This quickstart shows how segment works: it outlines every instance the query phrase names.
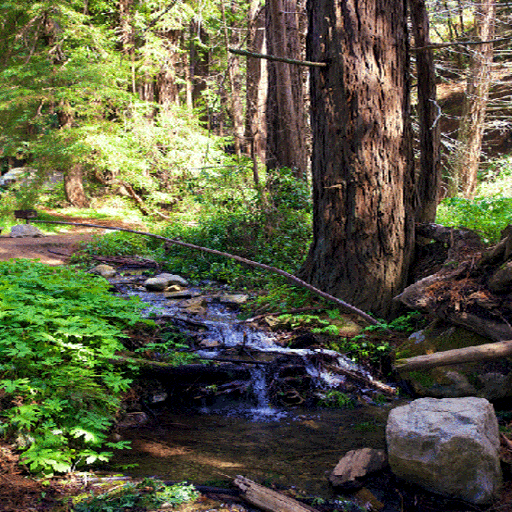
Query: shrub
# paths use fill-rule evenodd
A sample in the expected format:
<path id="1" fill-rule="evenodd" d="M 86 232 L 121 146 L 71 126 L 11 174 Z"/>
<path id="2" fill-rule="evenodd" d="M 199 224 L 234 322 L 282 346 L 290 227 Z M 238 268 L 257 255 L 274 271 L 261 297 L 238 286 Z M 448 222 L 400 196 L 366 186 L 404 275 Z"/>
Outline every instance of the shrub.
<path id="1" fill-rule="evenodd" d="M 109 283 L 102 278 L 64 267 L 55 268 L 27 260 L 0 262 L 0 370 L 1 430 L 15 440 L 23 452 L 21 460 L 34 472 L 67 472 L 78 466 L 108 460 L 112 453 L 103 449 L 125 446 L 107 442 L 107 433 L 120 404 L 120 395 L 129 388 L 130 381 L 112 362 L 117 351 L 122 348 L 123 329 L 140 321 L 139 312 L 141 307 L 136 300 L 127 300 L 111 296 L 108 291 Z"/>
<path id="2" fill-rule="evenodd" d="M 499 241 L 501 231 L 509 224 L 512 224 L 512 198 L 492 196 L 488 197 L 477 198 L 473 200 L 457 197 L 449 198 L 442 201 L 438 209 L 436 222 L 446 226 L 460 227 L 461 226 L 481 233 L 485 242 L 491 244 Z"/>

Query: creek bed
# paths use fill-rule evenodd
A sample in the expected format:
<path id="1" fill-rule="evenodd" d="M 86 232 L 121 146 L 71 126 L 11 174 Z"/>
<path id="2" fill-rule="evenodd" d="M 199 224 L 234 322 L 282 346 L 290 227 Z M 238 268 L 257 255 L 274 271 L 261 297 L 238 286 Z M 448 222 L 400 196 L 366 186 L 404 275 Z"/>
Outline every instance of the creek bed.
<path id="1" fill-rule="evenodd" d="M 156 476 L 173 481 L 187 480 L 199 484 L 232 478 L 239 474 L 263 483 L 273 483 L 285 486 L 295 486 L 308 494 L 324 496 L 330 495 L 328 476 L 338 461 L 347 451 L 362 447 L 385 448 L 384 430 L 389 408 L 368 406 L 349 410 L 308 410 L 292 409 L 285 414 L 267 415 L 266 420 L 255 421 L 245 413 L 242 406 L 234 404 L 229 408 L 211 409 L 207 412 L 191 411 L 179 412 L 163 411 L 149 424 L 142 427 L 120 430 L 121 438 L 132 441 L 132 449 L 117 452 L 111 463 L 120 467 L 138 464 L 127 471 L 134 476 Z"/>

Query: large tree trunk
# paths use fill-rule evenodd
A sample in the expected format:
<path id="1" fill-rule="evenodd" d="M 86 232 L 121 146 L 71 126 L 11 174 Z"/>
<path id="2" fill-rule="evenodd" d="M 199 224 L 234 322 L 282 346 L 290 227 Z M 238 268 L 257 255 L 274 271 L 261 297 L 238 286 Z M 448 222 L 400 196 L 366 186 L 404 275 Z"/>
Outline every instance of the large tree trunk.
<path id="1" fill-rule="evenodd" d="M 268 61 L 268 90 L 266 115 L 267 119 L 267 131 L 266 164 L 268 169 L 291 168 L 297 178 L 305 178 L 307 169 L 307 144 L 303 87 L 304 81 L 304 68 L 282 62 Z M 267 46 L 269 54 L 280 57 L 286 57 L 300 60 L 302 56 L 298 19 L 300 7 L 298 0 L 269 0 L 266 5 Z"/>
<path id="2" fill-rule="evenodd" d="M 313 225 L 313 243 L 301 273 L 306 280 L 335 296 L 349 300 L 365 310 L 384 316 L 391 312 L 391 300 L 405 286 L 414 240 L 412 145 L 409 124 L 409 96 L 406 15 L 402 0 L 308 0 L 309 31 L 307 41 L 307 60 L 327 62 L 329 67 L 312 69 L 310 82 L 313 138 L 312 161 L 314 210 Z"/>
<path id="3" fill-rule="evenodd" d="M 475 46 L 471 50 L 471 62 L 463 108 L 458 134 L 459 148 L 455 157 L 452 173 L 451 195 L 461 194 L 467 198 L 473 198 L 476 191 L 478 171 L 490 82 L 490 69 L 493 57 L 493 47 L 492 43 Z M 475 5 L 475 21 L 478 31 L 478 39 L 482 41 L 489 41 L 494 37 L 495 29 L 495 0 L 483 0 Z"/>
<path id="4" fill-rule="evenodd" d="M 420 158 L 419 167 L 416 174 L 416 182 L 417 200 L 415 205 L 416 223 L 429 223 L 435 221 L 441 181 L 439 108 L 436 103 L 436 80 L 432 49 L 417 50 L 416 57 L 418 100 L 419 141 Z M 410 0 L 410 9 L 415 48 L 424 48 L 430 44 L 429 31 L 429 23 L 425 0 Z"/>

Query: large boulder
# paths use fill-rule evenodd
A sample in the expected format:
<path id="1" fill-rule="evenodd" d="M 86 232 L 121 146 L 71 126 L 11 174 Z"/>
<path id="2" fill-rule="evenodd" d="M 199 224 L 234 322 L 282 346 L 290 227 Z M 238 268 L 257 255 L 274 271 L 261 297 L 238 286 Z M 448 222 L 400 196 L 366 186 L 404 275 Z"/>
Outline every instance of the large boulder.
<path id="1" fill-rule="evenodd" d="M 400 478 L 418 484 L 427 489 L 450 497 L 459 498 L 478 505 L 488 503 L 497 496 L 502 483 L 502 477 L 499 456 L 499 438 L 498 425 L 493 407 L 486 399 L 473 397 L 468 398 L 446 399 L 423 398 L 392 410 L 389 416 L 386 431 L 389 463 L 393 472 Z"/>

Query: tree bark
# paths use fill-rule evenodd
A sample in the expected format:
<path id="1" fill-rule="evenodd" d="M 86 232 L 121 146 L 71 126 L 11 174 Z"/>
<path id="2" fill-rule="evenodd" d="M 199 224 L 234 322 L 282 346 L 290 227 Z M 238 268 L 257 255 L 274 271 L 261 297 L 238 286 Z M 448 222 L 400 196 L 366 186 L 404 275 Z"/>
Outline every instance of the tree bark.
<path id="1" fill-rule="evenodd" d="M 64 174 L 64 187 L 67 200 L 75 207 L 80 208 L 85 208 L 89 206 L 89 202 L 85 194 L 85 191 L 83 185 L 83 176 L 81 164 L 78 163 L 71 166 Z"/>
<path id="2" fill-rule="evenodd" d="M 304 105 L 304 68 L 280 62 L 269 61 L 267 65 L 268 69 L 268 89 L 266 115 L 267 125 L 266 165 L 268 170 L 277 170 L 283 168 L 290 168 L 298 179 L 305 179 L 307 170 L 307 156 L 305 112 Z M 298 19 L 299 2 L 295 0 L 269 0 L 266 5 L 266 20 L 268 53 L 276 56 L 302 60 Z"/>
<path id="3" fill-rule="evenodd" d="M 332 0 L 308 0 L 309 31 L 307 41 L 307 61 L 330 63 L 326 69 L 312 69 L 310 82 L 313 138 L 312 159 L 313 191 L 313 243 L 300 275 L 307 281 L 336 297 L 341 297 L 380 316 L 387 316 L 392 310 L 392 299 L 405 286 L 414 244 L 413 179 L 409 97 L 406 14 L 401 0 L 373 0 L 336 2 Z"/>
<path id="4" fill-rule="evenodd" d="M 246 98 L 245 137 L 246 151 L 251 157 L 253 164 L 253 176 L 254 182 L 257 188 L 260 182 L 258 168 L 260 163 L 265 162 L 265 145 L 266 135 L 265 114 L 267 75 L 267 69 L 265 60 L 248 57 L 246 67 Z M 247 45 L 251 52 L 261 53 L 265 47 L 265 10 L 261 9 L 259 0 L 251 0 L 249 10 L 248 38 Z"/>
<path id="5" fill-rule="evenodd" d="M 419 140 L 420 157 L 419 168 L 416 174 L 417 203 L 415 208 L 416 222 L 421 223 L 435 222 L 441 180 L 440 151 L 440 139 L 439 108 L 436 102 L 436 83 L 433 51 L 428 49 L 416 53 L 418 100 Z M 425 0 L 410 0 L 410 9 L 415 47 L 425 47 L 430 45 L 429 30 L 429 23 Z"/>
<path id="6" fill-rule="evenodd" d="M 467 81 L 467 86 L 463 106 L 463 110 L 458 133 L 458 141 L 459 147 L 456 153 L 452 171 L 451 196 L 461 192 L 463 197 L 473 198 L 476 192 L 478 169 L 479 165 L 490 82 L 490 74 L 493 55 L 493 43 L 488 43 L 481 45 L 477 45 L 471 52 L 470 74 Z M 493 40 L 495 29 L 495 0 L 483 0 L 475 5 L 475 21 L 478 31 L 478 38 L 483 41 Z"/>
<path id="7" fill-rule="evenodd" d="M 238 56 L 228 52 L 227 63 L 230 91 L 228 99 L 228 111 L 232 122 L 235 152 L 236 156 L 240 158 L 243 145 L 244 129 L 244 119 L 241 94 L 242 86 L 242 80 L 240 70 L 240 60 Z M 232 46 L 238 46 L 239 42 L 238 30 L 228 27 L 224 4 L 221 0 L 220 6 L 223 20 L 226 51 Z M 237 7 L 235 2 L 231 2 L 232 13 Z"/>

